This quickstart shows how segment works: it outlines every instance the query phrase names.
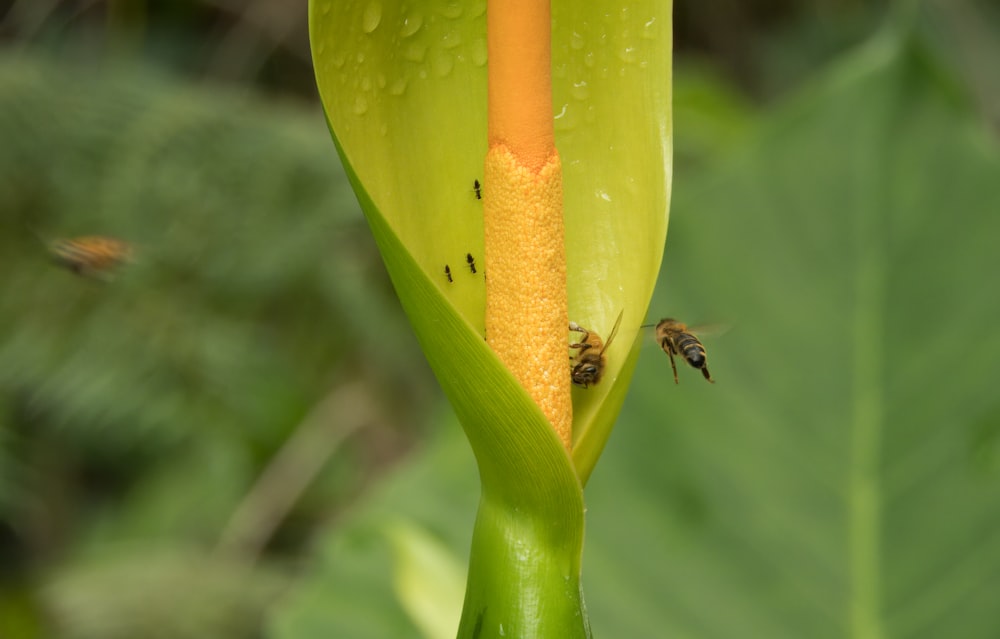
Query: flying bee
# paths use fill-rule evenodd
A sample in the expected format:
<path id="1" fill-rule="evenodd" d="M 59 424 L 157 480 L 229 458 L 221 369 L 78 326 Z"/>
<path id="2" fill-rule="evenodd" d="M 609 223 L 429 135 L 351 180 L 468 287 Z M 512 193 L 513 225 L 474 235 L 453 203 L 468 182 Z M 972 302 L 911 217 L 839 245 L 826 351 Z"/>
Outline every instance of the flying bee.
<path id="1" fill-rule="evenodd" d="M 605 352 L 616 336 L 624 312 L 622 309 L 606 341 L 602 342 L 601 338 L 594 332 L 580 326 L 574 322 L 569 322 L 569 331 L 583 334 L 581 340 L 577 343 L 570 344 L 570 348 L 578 349 L 576 355 L 571 358 L 571 376 L 572 382 L 585 388 L 600 381 L 607 363 Z"/>
<path id="2" fill-rule="evenodd" d="M 474 190 L 475 196 L 477 200 L 482 200 L 481 184 L 479 180 L 475 178 L 474 183 Z"/>
<path id="3" fill-rule="evenodd" d="M 672 318 L 665 318 L 655 325 L 656 340 L 670 359 L 676 385 L 679 383 L 674 356 L 681 356 L 691 366 L 701 371 L 705 379 L 710 383 L 714 383 L 707 367 L 707 357 L 705 348 L 698 338 L 692 333 L 686 325 Z M 649 328 L 653 325 L 645 325 Z"/>
<path id="4" fill-rule="evenodd" d="M 107 279 L 114 269 L 124 263 L 132 261 L 133 250 L 130 244 L 114 238 L 102 236 L 85 236 L 71 239 L 58 239 L 48 243 L 48 248 L 54 262 L 80 275 Z"/>

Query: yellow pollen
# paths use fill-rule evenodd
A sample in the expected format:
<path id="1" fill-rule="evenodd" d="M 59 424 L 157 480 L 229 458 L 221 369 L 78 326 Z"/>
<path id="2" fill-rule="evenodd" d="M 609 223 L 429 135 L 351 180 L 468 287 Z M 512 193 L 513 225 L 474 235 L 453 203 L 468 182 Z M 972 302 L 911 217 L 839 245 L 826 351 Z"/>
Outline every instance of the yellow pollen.
<path id="1" fill-rule="evenodd" d="M 503 144 L 491 146 L 485 160 L 484 189 L 485 274 L 487 290 L 486 337 L 489 344 L 545 414 L 569 451 L 572 440 L 571 382 L 568 358 L 568 313 L 560 159 L 554 148 L 543 166 L 537 171 L 527 166 Z"/>

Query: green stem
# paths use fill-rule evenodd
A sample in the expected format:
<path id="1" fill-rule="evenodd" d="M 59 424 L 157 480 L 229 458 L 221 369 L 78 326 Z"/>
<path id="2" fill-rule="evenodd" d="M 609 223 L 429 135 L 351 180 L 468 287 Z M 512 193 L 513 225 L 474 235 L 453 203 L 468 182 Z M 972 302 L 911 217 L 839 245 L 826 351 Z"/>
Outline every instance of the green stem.
<path id="1" fill-rule="evenodd" d="M 579 513 L 580 526 L 566 526 L 564 521 L 550 527 L 536 516 L 522 512 L 508 504 L 488 499 L 485 495 L 481 501 L 473 537 L 467 592 L 458 634 L 458 639 L 482 639 L 505 637 L 552 639 L 589 639 L 591 634 L 580 584 L 580 565 L 583 538 L 582 529 L 583 511 Z"/>

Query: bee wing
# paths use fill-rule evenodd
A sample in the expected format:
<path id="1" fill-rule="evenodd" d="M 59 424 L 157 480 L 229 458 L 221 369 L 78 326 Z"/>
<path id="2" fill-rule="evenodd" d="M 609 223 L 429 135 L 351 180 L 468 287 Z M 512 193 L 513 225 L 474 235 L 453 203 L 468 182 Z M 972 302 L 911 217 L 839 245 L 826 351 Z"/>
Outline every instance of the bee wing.
<path id="1" fill-rule="evenodd" d="M 703 336 L 713 337 L 718 337 L 727 333 L 733 328 L 731 323 L 705 323 L 687 327 L 687 331 L 699 338 Z M 645 348 L 654 345 L 658 348 L 662 348 L 659 342 L 656 338 L 655 323 L 645 324 L 640 327 L 647 331 L 650 337 L 643 346 Z"/>
<path id="2" fill-rule="evenodd" d="M 709 337 L 719 337 L 729 332 L 733 327 L 731 323 L 711 323 L 707 324 L 701 324 L 693 326 L 689 326 L 688 331 L 698 337 L 706 336 Z"/>
<path id="3" fill-rule="evenodd" d="M 604 343 L 604 345 L 601 352 L 603 353 L 610 345 L 616 336 L 622 320 L 624 312 L 624 308 L 620 312 L 612 329 Z"/>

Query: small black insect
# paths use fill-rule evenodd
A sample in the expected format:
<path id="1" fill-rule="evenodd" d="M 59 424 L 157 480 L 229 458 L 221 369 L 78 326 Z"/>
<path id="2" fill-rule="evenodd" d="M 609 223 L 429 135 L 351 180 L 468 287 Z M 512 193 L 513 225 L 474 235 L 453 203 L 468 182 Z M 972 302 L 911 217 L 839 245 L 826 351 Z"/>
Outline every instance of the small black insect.
<path id="1" fill-rule="evenodd" d="M 472 273 L 476 274 L 477 272 L 475 264 L 475 260 L 471 254 L 472 253 L 468 253 L 466 259 L 466 260 Z"/>
<path id="2" fill-rule="evenodd" d="M 482 198 L 481 188 L 481 184 L 478 179 L 474 179 L 474 190 L 475 196 L 477 200 L 481 200 Z"/>
<path id="3" fill-rule="evenodd" d="M 444 268 L 444 271 L 446 276 L 449 283 L 453 282 L 453 280 L 450 267 L 446 264 Z"/>

